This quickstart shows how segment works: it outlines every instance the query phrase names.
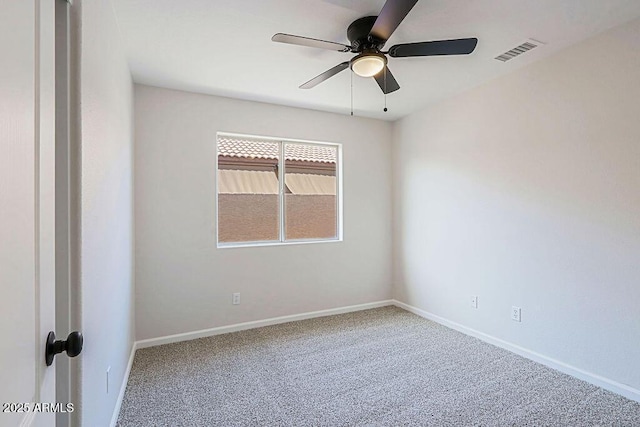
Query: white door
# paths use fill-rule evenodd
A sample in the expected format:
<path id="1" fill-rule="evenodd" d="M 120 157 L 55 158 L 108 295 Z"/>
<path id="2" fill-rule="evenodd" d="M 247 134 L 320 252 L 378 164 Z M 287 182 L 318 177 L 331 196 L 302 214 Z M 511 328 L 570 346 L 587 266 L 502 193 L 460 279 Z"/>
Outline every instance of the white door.
<path id="1" fill-rule="evenodd" d="M 55 368 L 45 366 L 44 350 L 47 333 L 54 330 L 55 303 L 54 210 L 54 6 L 53 0 L 0 0 L 0 9 L 0 405 L 0 426 L 54 426 L 55 415 L 50 406 L 36 405 L 44 403 L 55 404 Z"/>

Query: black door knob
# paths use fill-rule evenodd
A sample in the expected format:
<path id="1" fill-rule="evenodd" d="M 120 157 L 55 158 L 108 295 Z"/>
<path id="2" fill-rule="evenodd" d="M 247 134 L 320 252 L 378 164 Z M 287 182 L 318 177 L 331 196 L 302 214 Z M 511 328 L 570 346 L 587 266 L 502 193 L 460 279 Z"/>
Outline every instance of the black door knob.
<path id="1" fill-rule="evenodd" d="M 65 341 L 57 340 L 55 334 L 52 330 L 48 335 L 45 350 L 45 357 L 46 365 L 49 366 L 53 363 L 54 356 L 59 353 L 65 351 L 69 357 L 75 357 L 81 353 L 83 346 L 83 337 L 81 333 L 77 331 L 70 333 Z"/>

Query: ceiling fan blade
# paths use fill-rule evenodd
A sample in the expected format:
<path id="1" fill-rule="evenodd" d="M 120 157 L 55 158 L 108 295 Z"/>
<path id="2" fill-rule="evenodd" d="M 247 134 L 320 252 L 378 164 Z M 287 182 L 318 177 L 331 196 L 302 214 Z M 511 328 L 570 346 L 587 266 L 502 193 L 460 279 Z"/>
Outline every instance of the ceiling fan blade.
<path id="1" fill-rule="evenodd" d="M 383 70 L 374 76 L 374 78 L 380 87 L 383 93 L 387 94 L 395 91 L 401 88 L 391 72 L 387 66 Z M 386 76 L 384 75 L 386 70 Z"/>
<path id="2" fill-rule="evenodd" d="M 387 0 L 376 20 L 370 32 L 370 35 L 382 41 L 388 40 L 392 34 L 414 6 L 418 0 Z"/>
<path id="3" fill-rule="evenodd" d="M 461 55 L 473 53 L 478 41 L 477 37 L 464 39 L 446 40 L 401 44 L 395 45 L 389 49 L 388 54 L 392 57 L 414 57 L 425 56 L 448 55 Z"/>
<path id="4" fill-rule="evenodd" d="M 272 37 L 272 41 L 277 42 L 310 47 L 345 52 L 349 52 L 352 47 L 338 43 L 305 37 L 281 33 L 277 33 Z"/>
<path id="5" fill-rule="evenodd" d="M 335 75 L 349 67 L 349 61 L 339 64 L 332 68 L 317 76 L 305 83 L 300 86 L 301 89 L 308 89 L 312 88 Z"/>

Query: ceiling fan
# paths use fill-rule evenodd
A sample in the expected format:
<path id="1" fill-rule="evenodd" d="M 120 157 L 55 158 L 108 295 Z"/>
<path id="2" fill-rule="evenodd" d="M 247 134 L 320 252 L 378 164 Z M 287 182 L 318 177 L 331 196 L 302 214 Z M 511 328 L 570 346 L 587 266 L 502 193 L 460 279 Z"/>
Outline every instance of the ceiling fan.
<path id="1" fill-rule="evenodd" d="M 272 37 L 272 41 L 277 42 L 358 54 L 350 60 L 343 62 L 315 77 L 300 86 L 301 89 L 309 89 L 348 68 L 361 77 L 373 77 L 385 94 L 397 91 L 400 87 L 387 65 L 387 55 L 393 58 L 433 56 L 440 55 L 461 55 L 473 53 L 478 41 L 477 38 L 471 38 L 410 43 L 393 45 L 387 52 L 381 50 L 402 21 L 419 0 L 387 0 L 378 16 L 369 16 L 358 19 L 349 25 L 346 36 L 352 45 L 346 45 L 329 41 L 281 33 L 277 33 Z"/>

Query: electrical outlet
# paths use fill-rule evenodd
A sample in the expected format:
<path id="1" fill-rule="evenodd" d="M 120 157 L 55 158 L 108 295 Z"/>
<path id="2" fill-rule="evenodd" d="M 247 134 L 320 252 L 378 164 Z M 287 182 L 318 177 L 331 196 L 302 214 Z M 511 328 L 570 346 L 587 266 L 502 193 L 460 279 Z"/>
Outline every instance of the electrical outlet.
<path id="1" fill-rule="evenodd" d="M 233 293 L 232 300 L 232 304 L 235 305 L 239 305 L 240 303 L 240 293 Z"/>
<path id="2" fill-rule="evenodd" d="M 109 365 L 106 370 L 106 391 L 107 395 L 109 393 L 110 377 L 110 371 L 111 367 Z"/>
<path id="3" fill-rule="evenodd" d="M 472 297 L 471 295 L 470 301 L 471 307 L 476 308 L 477 310 L 478 306 L 478 296 L 474 295 Z"/>
<path id="4" fill-rule="evenodd" d="M 521 322 L 521 309 L 520 307 L 512 306 L 511 313 L 511 319 L 517 322 Z"/>

